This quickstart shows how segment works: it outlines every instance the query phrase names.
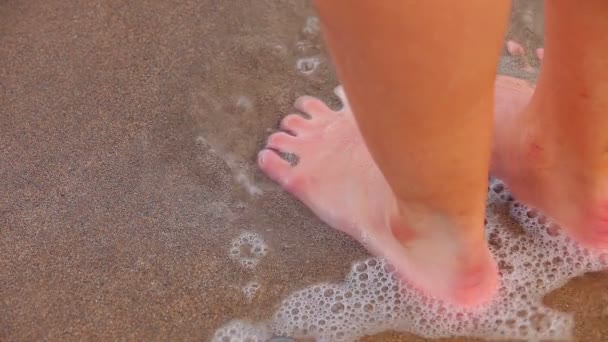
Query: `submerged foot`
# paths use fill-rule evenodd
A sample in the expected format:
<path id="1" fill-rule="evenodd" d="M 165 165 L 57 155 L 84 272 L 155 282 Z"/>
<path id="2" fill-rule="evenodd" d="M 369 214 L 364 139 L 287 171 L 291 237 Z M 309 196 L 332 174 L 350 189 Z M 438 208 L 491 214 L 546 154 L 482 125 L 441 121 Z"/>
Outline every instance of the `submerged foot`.
<path id="1" fill-rule="evenodd" d="M 463 305 L 474 305 L 488 300 L 495 293 L 497 282 L 497 269 L 484 241 L 468 242 L 466 236 L 455 229 L 442 229 L 435 217 L 425 218 L 426 224 L 414 223 L 398 214 L 394 197 L 387 183 L 371 157 L 361 137 L 341 87 L 336 90 L 345 107 L 338 111 L 331 110 L 323 102 L 311 97 L 300 97 L 295 104 L 296 109 L 310 116 L 308 120 L 297 114 L 290 114 L 281 121 L 282 131 L 272 134 L 269 138 L 266 148 L 259 153 L 258 164 L 267 175 L 303 202 L 327 224 L 348 234 L 363 244 L 374 254 L 385 257 L 409 282 L 438 297 Z M 278 155 L 277 151 L 296 154 L 299 158 L 297 165 L 293 166 Z"/>
<path id="2" fill-rule="evenodd" d="M 336 90 L 345 105 L 340 111 L 333 111 L 320 101 L 311 97 L 301 97 L 295 103 L 296 108 L 311 117 L 307 119 L 297 114 L 286 116 L 281 123 L 282 131 L 270 135 L 266 149 L 259 153 L 258 162 L 261 169 L 270 177 L 303 202 L 327 224 L 348 234 L 366 246 L 372 253 L 384 257 L 397 268 L 407 280 L 433 295 L 464 305 L 473 305 L 487 300 L 495 291 L 497 279 L 496 269 L 485 244 L 468 244 L 457 231 L 436 230 L 432 224 L 421 229 L 409 224 L 407 219 L 396 214 L 393 194 L 366 148 L 341 88 Z M 494 142 L 491 173 L 504 180 L 519 199 L 543 212 L 561 225 L 577 240 L 587 246 L 602 249 L 608 248 L 608 196 L 601 196 L 607 192 L 603 164 L 581 167 L 579 159 L 568 158 L 557 141 L 547 134 L 538 118 L 537 110 L 528 105 L 535 89 L 525 81 L 500 75 L 496 81 Z M 275 152 L 285 152 L 297 154 L 300 162 L 294 167 Z"/>

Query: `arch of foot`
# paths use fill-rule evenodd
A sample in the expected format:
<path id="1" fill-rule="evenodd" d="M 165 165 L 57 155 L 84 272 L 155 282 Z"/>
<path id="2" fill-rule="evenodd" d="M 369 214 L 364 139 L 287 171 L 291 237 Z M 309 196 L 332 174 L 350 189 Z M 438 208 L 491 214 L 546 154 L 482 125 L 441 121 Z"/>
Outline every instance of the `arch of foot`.
<path id="1" fill-rule="evenodd" d="M 272 336 L 314 337 L 319 341 L 352 341 L 361 336 L 392 330 L 412 333 L 431 338 L 451 336 L 464 336 L 507 339 L 568 339 L 571 335 L 574 320 L 571 315 L 552 310 L 542 304 L 542 296 L 563 285 L 571 278 L 587 272 L 600 270 L 607 267 L 608 257 L 598 255 L 578 246 L 562 233 L 558 226 L 537 212 L 513 200 L 505 186 L 498 181 L 492 180 L 489 191 L 486 229 L 491 251 L 498 263 L 501 276 L 500 290 L 494 301 L 483 307 L 467 311 L 426 296 L 399 280 L 393 268 L 382 259 L 372 258 L 354 264 L 348 276 L 342 284 L 319 284 L 294 293 L 284 300 L 270 322 L 266 322 L 267 331 L 254 337 L 267 340 Z M 240 333 L 244 327 L 251 330 L 255 326 L 239 320 L 230 322 L 219 330 L 215 340 L 222 341 L 219 337 L 233 338 L 226 341 L 242 341 L 235 335 L 225 334 L 232 329 Z M 507 228 L 497 213 L 501 207 L 509 209 L 513 218 L 519 223 L 524 232 Z"/>

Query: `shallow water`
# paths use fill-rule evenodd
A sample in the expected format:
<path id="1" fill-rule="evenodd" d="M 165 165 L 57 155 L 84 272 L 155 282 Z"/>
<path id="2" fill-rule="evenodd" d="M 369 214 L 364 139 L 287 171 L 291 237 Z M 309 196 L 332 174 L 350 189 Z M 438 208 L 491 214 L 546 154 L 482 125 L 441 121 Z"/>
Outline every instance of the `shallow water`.
<path id="1" fill-rule="evenodd" d="M 233 319 L 269 320 L 287 296 L 318 283 L 341 282 L 351 270 L 351 263 L 370 257 L 360 245 L 319 222 L 307 209 L 262 176 L 254 164 L 254 155 L 299 94 L 316 95 L 338 104 L 331 91 L 337 82 L 318 32 L 310 2 L 258 0 L 110 1 L 82 1 L 70 3 L 56 0 L 37 3 L 11 1 L 0 3 L 0 107 L 5 115 L 0 116 L 0 228 L 0 340 L 162 339 L 181 340 L 209 340 L 218 328 Z M 543 299 L 549 307 L 574 314 L 576 340 L 602 341 L 607 339 L 608 276 L 592 273 L 573 280 Z M 540 46 L 535 6 L 522 0 L 517 2 L 509 35 L 533 47 Z M 517 59 L 504 55 L 500 71 L 533 80 L 536 74 L 523 72 Z M 366 339 L 413 341 L 419 337 L 388 333 Z M 236 242 L 239 253 L 230 253 Z"/>
<path id="2" fill-rule="evenodd" d="M 266 321 L 232 320 L 216 332 L 213 341 L 265 341 L 275 336 L 312 337 L 319 341 L 352 341 L 362 336 L 389 330 L 414 333 L 426 337 L 472 336 L 491 339 L 551 340 L 571 340 L 574 323 L 572 315 L 554 310 L 544 305 L 542 301 L 543 296 L 565 284 L 569 279 L 590 272 L 608 269 L 608 253 L 595 253 L 577 246 L 553 223 L 537 211 L 528 209 L 513 199 L 501 182 L 492 180 L 489 191 L 486 228 L 491 251 L 497 261 L 501 277 L 500 289 L 495 299 L 483 308 L 465 310 L 425 296 L 402 281 L 391 265 L 378 258 L 371 258 L 354 263 L 344 282 L 317 284 L 293 293 L 281 303 L 271 319 Z"/>

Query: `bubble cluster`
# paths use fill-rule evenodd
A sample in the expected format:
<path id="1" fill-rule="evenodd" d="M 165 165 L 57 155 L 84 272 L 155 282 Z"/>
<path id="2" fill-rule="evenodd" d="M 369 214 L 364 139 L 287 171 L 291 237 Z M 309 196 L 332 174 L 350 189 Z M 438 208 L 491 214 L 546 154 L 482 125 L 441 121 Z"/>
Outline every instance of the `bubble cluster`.
<path id="1" fill-rule="evenodd" d="M 308 16 L 300 35 L 300 39 L 295 44 L 295 49 L 298 53 L 299 57 L 296 61 L 296 70 L 304 75 L 312 75 L 321 63 L 321 59 L 320 54 L 321 50 L 320 35 L 321 27 L 319 19 L 314 16 Z"/>
<path id="2" fill-rule="evenodd" d="M 565 284 L 570 278 L 592 271 L 598 271 L 606 267 L 607 255 L 597 255 L 577 245 L 561 232 L 560 228 L 540 213 L 514 200 L 501 182 L 493 180 L 490 186 L 486 216 L 486 231 L 490 249 L 498 265 L 501 278 L 499 292 L 492 302 L 480 308 L 466 310 L 425 295 L 400 280 L 393 267 L 382 259 L 372 258 L 354 264 L 345 281 L 339 284 L 318 284 L 293 293 L 283 301 L 271 320 L 267 324 L 269 331 L 276 336 L 311 337 L 319 341 L 353 341 L 360 337 L 389 330 L 412 333 L 429 338 L 464 336 L 490 339 L 567 340 L 571 338 L 573 323 L 572 314 L 555 311 L 543 305 L 542 300 L 543 296 Z M 504 224 L 504 217 L 500 218 L 498 212 L 508 210 L 520 226 L 518 230 Z M 254 329 L 242 321 L 233 321 L 229 325 L 237 322 L 248 329 Z"/>
<path id="3" fill-rule="evenodd" d="M 253 269 L 259 262 L 262 257 L 265 256 L 268 251 L 267 245 L 259 234 L 251 232 L 243 232 L 241 235 L 232 241 L 229 253 L 230 257 L 240 263 L 244 267 L 248 269 Z"/>
<path id="4" fill-rule="evenodd" d="M 250 281 L 252 282 L 247 283 L 242 289 L 243 294 L 247 300 L 251 301 L 257 292 L 260 288 L 261 287 L 259 283 L 254 281 Z"/>
<path id="5" fill-rule="evenodd" d="M 242 321 L 238 321 L 234 320 L 216 331 L 212 340 L 214 342 L 267 342 L 272 336 L 269 329 L 265 325 L 259 324 L 254 324 Z"/>

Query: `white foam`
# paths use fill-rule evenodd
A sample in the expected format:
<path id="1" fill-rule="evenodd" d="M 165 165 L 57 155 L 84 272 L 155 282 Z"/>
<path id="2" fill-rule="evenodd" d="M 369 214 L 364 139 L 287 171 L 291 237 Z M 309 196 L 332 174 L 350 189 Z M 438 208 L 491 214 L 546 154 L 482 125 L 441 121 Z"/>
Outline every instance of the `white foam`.
<path id="1" fill-rule="evenodd" d="M 262 324 L 254 324 L 242 321 L 233 321 L 219 329 L 215 332 L 213 339 L 214 342 L 264 342 L 269 340 L 272 335 L 268 327 Z"/>
<path id="2" fill-rule="evenodd" d="M 320 60 L 319 57 L 305 57 L 298 59 L 296 63 L 296 68 L 299 72 L 303 74 L 308 75 L 312 74 L 317 68 L 320 64 Z"/>
<path id="3" fill-rule="evenodd" d="M 308 53 L 313 50 L 315 46 L 314 45 L 312 42 L 306 40 L 302 40 L 295 43 L 295 49 L 301 53 Z"/>
<path id="4" fill-rule="evenodd" d="M 247 283 L 242 289 L 243 294 L 248 301 L 251 301 L 260 288 L 261 287 L 259 283 L 254 281 L 250 281 L 252 282 Z"/>
<path id="5" fill-rule="evenodd" d="M 572 338 L 573 318 L 571 314 L 555 311 L 543 305 L 542 300 L 543 296 L 565 284 L 570 278 L 592 271 L 598 271 L 608 266 L 608 255 L 595 255 L 577 246 L 549 221 L 541 215 L 510 199 L 510 196 L 501 183 L 493 181 L 491 185 L 486 227 L 491 251 L 498 263 L 501 274 L 501 284 L 498 296 L 492 303 L 481 309 L 466 311 L 423 295 L 398 279 L 393 268 L 382 259 L 372 258 L 354 264 L 346 280 L 339 284 L 318 284 L 293 293 L 283 301 L 271 320 L 265 324 L 267 329 L 255 337 L 265 341 L 271 336 L 312 337 L 319 341 L 353 341 L 359 337 L 389 330 L 412 333 L 429 338 L 464 336 L 493 339 L 554 340 L 568 340 Z M 254 325 L 241 321 L 232 321 L 218 331 L 213 341 L 219 341 L 227 336 L 233 338 L 225 341 L 240 341 L 241 329 L 259 329 L 260 325 Z M 515 232 L 502 225 L 496 212 L 501 207 L 510 209 L 511 214 L 521 225 L 523 232 Z M 226 335 L 226 329 L 236 329 L 237 333 Z"/>
<path id="6" fill-rule="evenodd" d="M 268 249 L 267 245 L 259 234 L 251 232 L 243 232 L 241 235 L 233 240 L 229 252 L 230 257 L 234 260 L 239 262 L 239 264 L 245 268 L 250 269 L 255 268 L 263 256 L 267 255 Z"/>
<path id="7" fill-rule="evenodd" d="M 216 156 L 225 162 L 226 166 L 230 169 L 236 182 L 246 190 L 249 195 L 253 197 L 263 194 L 263 190 L 253 181 L 246 163 L 238 158 L 233 154 L 224 152 L 220 146 L 211 144 L 203 135 L 200 135 L 195 138 L 196 143 L 206 146 L 208 148 L 208 152 Z M 243 110 L 251 110 L 253 107 L 253 102 L 246 96 L 242 96 L 237 99 L 236 105 Z"/>
<path id="8" fill-rule="evenodd" d="M 221 151 L 217 151 L 216 155 L 223 159 L 226 164 L 232 172 L 235 181 L 240 185 L 247 191 L 249 195 L 253 196 L 257 196 L 262 194 L 263 192 L 261 188 L 255 184 L 250 175 L 250 173 L 246 163 L 238 158 L 238 157 L 231 153 L 221 153 Z"/>
<path id="9" fill-rule="evenodd" d="M 302 33 L 306 36 L 310 38 L 313 38 L 319 35 L 321 30 L 321 27 L 319 19 L 315 16 L 311 16 L 307 17 L 305 25 L 303 29 L 302 28 Z"/>
<path id="10" fill-rule="evenodd" d="M 253 182 L 248 174 L 242 170 L 238 170 L 235 175 L 235 180 L 252 196 L 257 196 L 263 194 L 263 190 L 259 187 Z"/>

